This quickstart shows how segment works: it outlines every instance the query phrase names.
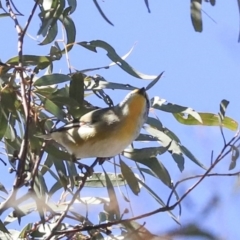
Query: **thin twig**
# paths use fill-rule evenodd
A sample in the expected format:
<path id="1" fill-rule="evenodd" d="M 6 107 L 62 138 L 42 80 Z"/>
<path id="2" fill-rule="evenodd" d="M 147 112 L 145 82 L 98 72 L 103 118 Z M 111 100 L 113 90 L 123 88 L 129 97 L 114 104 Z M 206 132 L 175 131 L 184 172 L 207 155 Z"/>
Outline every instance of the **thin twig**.
<path id="1" fill-rule="evenodd" d="M 49 240 L 55 235 L 56 231 L 56 230 L 60 225 L 63 220 L 66 216 L 70 208 L 73 204 L 77 198 L 81 190 L 82 190 L 89 175 L 89 174 L 90 173 L 86 172 L 83 177 L 81 182 L 77 190 L 73 196 L 71 200 L 67 206 L 65 210 L 60 217 L 57 222 L 55 227 L 54 227 L 49 235 L 45 240 Z M 90 170 L 94 170 L 93 169 L 99 161 L 99 159 L 97 158 L 90 167 L 89 171 Z"/>
<path id="2" fill-rule="evenodd" d="M 167 205 L 150 212 L 134 217 L 126 219 L 123 219 L 106 223 L 103 224 L 83 226 L 77 226 L 72 229 L 59 231 L 55 232 L 55 235 L 66 234 L 82 231 L 86 231 L 111 227 L 111 226 L 140 219 L 151 216 L 158 213 L 172 210 L 183 201 L 188 194 L 200 184 L 205 177 L 218 176 L 235 176 L 240 174 L 240 172 L 230 173 L 222 173 L 224 174 L 213 173 L 211 174 L 209 173 L 216 165 L 218 163 L 230 153 L 231 149 L 225 152 L 226 149 L 232 144 L 236 144 L 236 142 L 240 140 L 239 134 L 238 134 L 230 140 L 223 148 L 218 156 L 214 162 L 209 168 L 206 172 L 206 173 L 202 175 L 198 175 L 184 179 L 178 182 L 173 189 L 169 197 Z M 177 185 L 184 181 L 189 180 L 194 178 L 198 178 L 199 177 L 201 178 L 190 188 L 184 193 L 182 197 L 177 200 L 173 205 L 169 205 L 171 197 L 176 188 Z"/>

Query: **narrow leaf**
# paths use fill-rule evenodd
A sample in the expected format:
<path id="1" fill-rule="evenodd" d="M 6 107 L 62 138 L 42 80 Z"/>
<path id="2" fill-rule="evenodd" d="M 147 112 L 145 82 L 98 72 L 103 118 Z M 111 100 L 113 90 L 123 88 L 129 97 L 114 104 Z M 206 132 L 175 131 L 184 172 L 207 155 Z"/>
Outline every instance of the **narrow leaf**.
<path id="1" fill-rule="evenodd" d="M 114 188 L 110 179 L 108 175 L 104 169 L 103 169 L 106 181 L 108 194 L 109 196 L 110 202 L 108 207 L 109 211 L 113 213 L 115 219 L 119 219 L 120 217 L 120 210 L 119 206 L 115 192 Z"/>
<path id="2" fill-rule="evenodd" d="M 207 167 L 202 164 L 185 146 L 181 145 L 179 145 L 182 152 L 184 154 L 191 160 L 199 166 L 204 169 L 207 170 Z"/>
<path id="3" fill-rule="evenodd" d="M 203 0 L 191 0 L 191 18 L 193 26 L 195 30 L 195 31 L 200 32 L 202 32 L 202 18 L 201 11 L 202 5 L 201 7 L 202 1 Z"/>
<path id="4" fill-rule="evenodd" d="M 220 115 L 221 123 L 225 117 L 225 113 L 228 105 L 229 103 L 230 102 L 226 100 L 222 100 L 220 104 Z"/>
<path id="5" fill-rule="evenodd" d="M 152 88 L 159 80 L 163 74 L 165 72 L 163 72 L 154 79 L 150 82 L 151 83 L 146 86 L 146 90 L 148 90 Z"/>
<path id="6" fill-rule="evenodd" d="M 76 43 L 86 48 L 96 52 L 96 48 L 99 47 L 107 51 L 107 56 L 120 67 L 125 71 L 131 75 L 137 78 L 151 80 L 156 78 L 158 76 L 148 75 L 144 74 L 139 72 L 134 69 L 125 61 L 118 55 L 113 47 L 106 42 L 99 40 L 95 40 L 97 41 L 85 42 L 80 42 Z"/>
<path id="7" fill-rule="evenodd" d="M 68 75 L 62 74 L 61 74 L 55 73 L 57 74 L 45 75 L 36 80 L 33 84 L 35 86 L 46 86 L 56 84 L 62 83 L 67 81 L 71 81 L 71 79 Z"/>
<path id="8" fill-rule="evenodd" d="M 108 22 L 110 25 L 114 26 L 112 23 L 106 16 L 99 5 L 97 1 L 98 0 L 93 0 L 94 3 L 97 9 L 106 22 Z"/>
<path id="9" fill-rule="evenodd" d="M 202 113 L 198 112 L 202 120 L 202 123 L 201 123 L 190 115 L 189 114 L 186 118 L 184 115 L 185 114 L 177 113 L 173 114 L 173 115 L 177 121 L 183 124 L 188 125 L 194 125 L 213 126 L 220 126 L 218 114 L 206 113 Z M 236 131 L 238 128 L 238 124 L 234 119 L 227 117 L 226 116 L 222 122 L 222 126 L 231 130 Z"/>
<path id="10" fill-rule="evenodd" d="M 132 191 L 135 195 L 139 195 L 138 194 L 140 191 L 139 185 L 136 177 L 132 171 L 124 161 L 120 159 L 120 165 L 121 171 L 129 186 Z"/>

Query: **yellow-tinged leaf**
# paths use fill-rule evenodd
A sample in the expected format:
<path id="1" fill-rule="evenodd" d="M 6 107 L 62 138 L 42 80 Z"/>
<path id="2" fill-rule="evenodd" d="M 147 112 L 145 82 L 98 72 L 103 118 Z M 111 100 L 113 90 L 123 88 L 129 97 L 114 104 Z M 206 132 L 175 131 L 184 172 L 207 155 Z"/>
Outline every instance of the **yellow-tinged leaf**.
<path id="1" fill-rule="evenodd" d="M 213 126 L 220 126 L 218 114 L 206 113 L 199 113 L 200 116 L 202 120 L 202 123 L 201 123 L 190 115 L 185 116 L 184 114 L 180 113 L 173 113 L 173 115 L 176 119 L 179 122 L 186 125 L 194 125 Z M 222 127 L 228 128 L 229 129 L 233 131 L 236 131 L 238 128 L 238 123 L 233 119 L 229 117 L 225 117 L 222 122 Z"/>

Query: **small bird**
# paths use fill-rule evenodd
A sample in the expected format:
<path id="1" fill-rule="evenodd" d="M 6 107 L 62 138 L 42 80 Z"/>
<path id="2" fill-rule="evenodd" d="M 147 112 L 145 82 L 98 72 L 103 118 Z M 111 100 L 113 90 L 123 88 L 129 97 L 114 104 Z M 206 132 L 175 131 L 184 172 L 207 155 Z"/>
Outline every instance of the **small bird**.
<path id="1" fill-rule="evenodd" d="M 71 154 L 74 159 L 97 157 L 98 158 L 110 158 L 119 154 L 137 138 L 143 125 L 146 121 L 148 116 L 150 104 L 145 88 L 136 89 L 126 95 L 126 96 L 122 102 L 115 106 L 101 109 L 94 110 L 84 115 L 79 119 L 65 125 L 55 130 L 52 130 L 49 134 L 40 136 L 46 139 L 53 139 L 61 145 Z"/>

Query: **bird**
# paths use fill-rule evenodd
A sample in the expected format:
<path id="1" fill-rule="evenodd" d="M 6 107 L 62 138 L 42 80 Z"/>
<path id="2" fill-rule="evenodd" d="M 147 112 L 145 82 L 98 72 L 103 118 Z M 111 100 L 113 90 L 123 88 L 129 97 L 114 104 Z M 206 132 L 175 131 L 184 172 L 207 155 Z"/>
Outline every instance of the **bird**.
<path id="1" fill-rule="evenodd" d="M 136 89 L 127 94 L 125 98 L 118 104 L 114 106 L 91 111 L 83 115 L 80 119 L 70 122 L 59 128 L 52 130 L 47 134 L 40 136 L 47 140 L 52 139 L 64 147 L 67 151 L 74 159 L 91 158 L 95 157 L 101 159 L 111 158 L 119 154 L 133 142 L 138 136 L 144 123 L 146 122 L 149 113 L 150 103 L 145 87 L 140 89 Z"/>

